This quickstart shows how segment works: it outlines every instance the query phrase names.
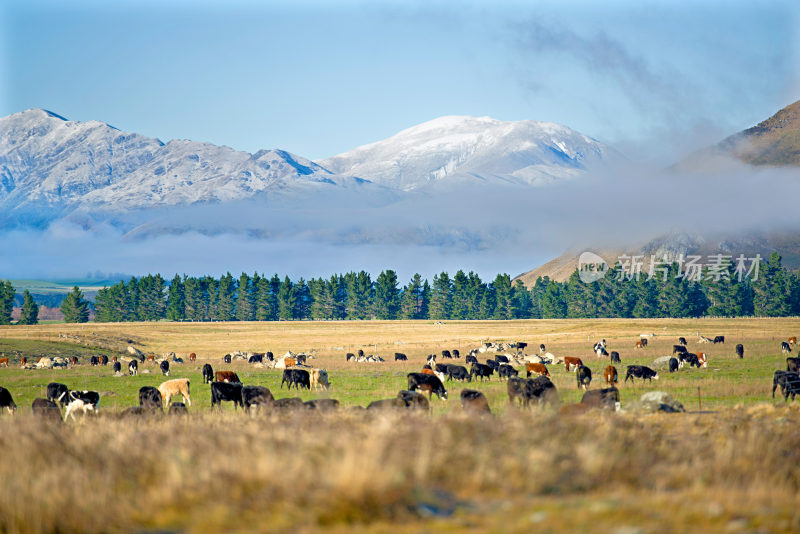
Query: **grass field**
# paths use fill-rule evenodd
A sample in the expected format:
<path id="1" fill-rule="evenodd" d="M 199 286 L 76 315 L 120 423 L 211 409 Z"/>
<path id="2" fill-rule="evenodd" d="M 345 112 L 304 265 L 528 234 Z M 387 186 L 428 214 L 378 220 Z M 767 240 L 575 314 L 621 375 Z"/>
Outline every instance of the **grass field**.
<path id="1" fill-rule="evenodd" d="M 0 384 L 10 390 L 21 408 L 15 417 L 0 416 L 0 479 L 12 499 L 0 499 L 0 532 L 158 530 L 210 532 L 315 530 L 389 532 L 536 531 L 549 532 L 797 532 L 800 528 L 800 405 L 770 397 L 773 370 L 786 366 L 779 342 L 800 331 L 800 319 L 714 320 L 586 320 L 479 322 L 356 322 L 40 325 L 33 327 L 0 327 L 0 352 L 14 360 L 45 355 L 78 356 L 85 364 L 66 370 L 23 370 L 14 365 L 0 369 Z M 550 410 L 523 412 L 508 407 L 505 384 L 496 380 L 468 385 L 485 393 L 496 417 L 480 419 L 462 413 L 457 399 L 462 384 L 448 384 L 450 401 L 432 401 L 433 416 L 364 413 L 353 409 L 406 388 L 406 373 L 420 369 L 427 354 L 457 348 L 463 354 L 483 341 L 524 341 L 562 356 L 580 356 L 593 371 L 597 388 L 606 362 L 593 355 L 590 343 L 603 338 L 622 355 L 622 365 L 648 362 L 670 352 L 679 335 L 689 339 L 689 348 L 709 354 L 708 369 L 684 369 L 650 384 L 621 385 L 622 407 L 655 388 L 673 394 L 690 412 L 676 415 L 599 414 L 564 417 Z M 278 398 L 298 395 L 279 389 L 281 370 L 258 369 L 243 363 L 223 364 L 221 356 L 232 350 L 314 352 L 313 365 L 328 369 L 333 387 L 327 392 L 300 392 L 303 400 L 327 396 L 340 400 L 344 408 L 333 414 L 302 413 L 243 416 L 227 404 L 221 414 L 210 412 L 209 386 L 201 384 L 200 365 L 209 361 L 215 369 L 235 369 L 245 384 L 266 385 Z M 121 355 L 130 342 L 145 352 L 199 355 L 196 364 L 174 364 L 172 376 L 192 379 L 192 415 L 185 419 L 121 420 L 113 414 L 137 403 L 138 388 L 164 381 L 151 363 L 139 377 L 112 377 L 110 368 L 86 366 L 89 354 Z M 65 425 L 47 426 L 29 416 L 31 402 L 51 380 L 101 392 L 100 416 Z M 580 400 L 573 373 L 550 367 L 563 404 Z M 346 363 L 344 355 L 359 348 L 391 360 L 395 352 L 407 353 L 409 362 Z M 696 344 L 697 333 L 726 336 L 725 345 Z M 633 350 L 640 333 L 656 333 L 647 349 Z M 745 344 L 745 359 L 734 356 L 735 343 Z M 52 491 L 53 484 L 76 491 Z"/>

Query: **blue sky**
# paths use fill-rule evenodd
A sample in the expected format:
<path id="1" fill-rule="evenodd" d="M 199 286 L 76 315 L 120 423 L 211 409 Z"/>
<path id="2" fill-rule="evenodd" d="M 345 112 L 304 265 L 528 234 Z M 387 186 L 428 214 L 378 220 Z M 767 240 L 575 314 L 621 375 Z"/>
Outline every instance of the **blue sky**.
<path id="1" fill-rule="evenodd" d="M 795 1 L 529 2 L 271 2 L 46 2 L 10 0 L 0 7 L 3 40 L 0 51 L 0 116 L 39 106 L 76 120 L 100 119 L 122 129 L 164 139 L 185 138 L 225 145 L 252 152 L 262 148 L 282 148 L 314 160 L 389 136 L 404 128 L 445 114 L 486 115 L 505 120 L 537 119 L 558 122 L 613 145 L 631 157 L 663 162 L 760 121 L 800 97 L 800 3 Z"/>

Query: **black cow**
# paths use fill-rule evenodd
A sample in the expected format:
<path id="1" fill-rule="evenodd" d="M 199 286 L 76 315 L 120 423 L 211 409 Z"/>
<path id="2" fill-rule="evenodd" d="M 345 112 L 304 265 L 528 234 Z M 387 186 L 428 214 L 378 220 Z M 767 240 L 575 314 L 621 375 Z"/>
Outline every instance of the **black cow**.
<path id="1" fill-rule="evenodd" d="M 453 358 L 458 359 L 460 359 L 460 352 L 458 349 L 454 349 L 453 348 L 452 353 Z"/>
<path id="2" fill-rule="evenodd" d="M 787 367 L 787 371 L 792 372 L 800 372 L 800 357 L 787 357 L 786 359 Z"/>
<path id="3" fill-rule="evenodd" d="M 720 343 L 724 344 L 725 342 L 725 337 L 723 336 L 715 336 L 713 340 L 714 345 L 715 344 Z"/>
<path id="4" fill-rule="evenodd" d="M 109 362 L 109 360 L 108 356 L 104 355 L 100 355 L 102 356 L 99 356 L 99 363 L 104 366 L 107 366 Z"/>
<path id="5" fill-rule="evenodd" d="M 168 412 L 169 416 L 175 416 L 188 415 L 188 410 L 185 404 L 181 402 L 175 402 L 170 405 Z"/>
<path id="6" fill-rule="evenodd" d="M 687 345 L 687 342 L 685 338 L 683 337 L 679 337 L 679 344 L 684 346 Z"/>
<path id="7" fill-rule="evenodd" d="M 146 360 L 145 354 L 140 352 L 136 357 L 137 357 L 140 363 L 144 363 Z"/>
<path id="8" fill-rule="evenodd" d="M 113 371 L 115 374 L 120 373 L 121 373 L 121 364 L 119 361 L 115 361 L 113 365 Z"/>
<path id="9" fill-rule="evenodd" d="M 283 398 L 275 400 L 274 407 L 282 411 L 288 411 L 306 408 L 306 406 L 302 400 L 302 399 L 298 397 L 292 398 Z"/>
<path id="10" fill-rule="evenodd" d="M 144 386 L 139 389 L 139 404 L 143 409 L 158 410 L 162 409 L 163 403 L 163 399 L 161 394 L 157 388 L 150 386 Z"/>
<path id="11" fill-rule="evenodd" d="M 772 395 L 774 399 L 776 387 L 780 386 L 783 395 L 787 401 L 790 394 L 793 401 L 796 395 L 800 394 L 800 373 L 795 372 L 776 370 L 773 376 L 773 384 Z"/>
<path id="12" fill-rule="evenodd" d="M 452 359 L 452 356 L 449 350 L 442 350 L 441 353 L 443 359 Z"/>
<path id="13" fill-rule="evenodd" d="M 658 379 L 659 377 L 657 372 L 653 370 L 648 367 L 639 365 L 627 365 L 627 371 L 625 380 L 626 384 L 629 378 L 633 381 L 635 377 L 644 380 L 648 380 L 652 383 L 652 379 Z"/>
<path id="14" fill-rule="evenodd" d="M 445 400 L 447 399 L 447 392 L 439 378 L 434 375 L 430 375 L 421 373 L 410 373 L 407 375 L 408 381 L 408 391 L 415 391 L 418 389 L 429 392 L 429 398 L 435 393 L 440 399 Z"/>
<path id="15" fill-rule="evenodd" d="M 261 386 L 244 386 L 242 389 L 242 401 L 245 411 L 249 411 L 251 406 L 270 408 L 274 403 L 274 398 L 271 392 L 268 388 Z"/>
<path id="16" fill-rule="evenodd" d="M 518 342 L 516 347 L 518 355 L 519 354 L 521 354 L 528 345 L 528 343 L 522 342 Z"/>
<path id="17" fill-rule="evenodd" d="M 365 356 L 363 349 L 360 349 L 357 352 L 359 358 L 360 356 L 360 358 Z"/>
<path id="18" fill-rule="evenodd" d="M 495 361 L 499 364 L 505 364 L 509 363 L 509 358 L 504 355 L 496 355 L 494 361 Z"/>
<path id="19" fill-rule="evenodd" d="M 292 389 L 293 384 L 298 391 L 301 387 L 310 390 L 310 376 L 308 371 L 301 369 L 284 369 L 281 384 L 281 389 L 285 383 L 288 383 L 288 389 Z"/>
<path id="20" fill-rule="evenodd" d="M 448 364 L 438 363 L 436 365 L 435 363 L 433 370 L 438 373 L 447 374 Z"/>
<path id="21" fill-rule="evenodd" d="M 448 364 L 446 367 L 446 374 L 449 380 L 464 380 L 471 381 L 471 377 L 466 367 L 458 365 L 452 364 Z"/>
<path id="22" fill-rule="evenodd" d="M 744 352 L 744 348 L 742 344 L 737 344 L 735 350 L 735 351 L 737 355 L 740 359 L 743 359 Z"/>
<path id="23" fill-rule="evenodd" d="M 489 365 L 478 363 L 474 363 L 471 368 L 470 373 L 471 378 L 478 376 L 482 382 L 484 378 L 489 379 L 492 374 L 494 373 L 494 369 Z"/>
<path id="24" fill-rule="evenodd" d="M 346 361 L 356 360 L 354 359 L 356 358 L 355 354 L 351 353 L 347 353 L 346 356 Z"/>
<path id="25" fill-rule="evenodd" d="M 297 364 L 306 364 L 307 360 L 307 355 L 303 354 L 296 354 L 295 359 Z"/>
<path id="26" fill-rule="evenodd" d="M 67 386 L 63 384 L 54 382 L 48 384 L 46 390 L 46 396 L 47 400 L 60 403 L 63 408 L 69 401 L 69 390 Z"/>
<path id="27" fill-rule="evenodd" d="M 781 349 L 784 354 L 793 352 L 792 351 L 791 346 L 786 342 L 785 341 L 781 343 Z"/>
<path id="28" fill-rule="evenodd" d="M 544 344 L 540 344 L 539 348 L 540 352 L 541 353 L 542 353 L 546 352 L 546 348 Z"/>
<path id="29" fill-rule="evenodd" d="M 679 362 L 677 358 L 671 357 L 668 362 L 669 370 L 670 373 L 676 372 L 679 368 Z"/>
<path id="30" fill-rule="evenodd" d="M 520 400 L 520 405 L 527 406 L 527 401 L 525 395 L 525 380 L 517 377 L 509 377 L 507 384 L 507 391 L 509 398 L 509 404 L 515 405 L 517 400 Z"/>
<path id="31" fill-rule="evenodd" d="M 478 363 L 478 359 L 475 356 L 471 355 L 467 355 L 465 358 L 465 363 L 467 364 L 471 364 Z"/>
<path id="32" fill-rule="evenodd" d="M 403 401 L 406 407 L 413 410 L 414 409 L 427 412 L 430 408 L 429 400 L 420 393 L 416 391 L 400 390 L 398 393 L 397 398 Z"/>
<path id="33" fill-rule="evenodd" d="M 406 409 L 407 406 L 403 400 L 399 398 L 395 397 L 395 398 L 386 399 L 382 399 L 370 402 L 365 409 L 369 411 L 378 410 L 395 410 Z"/>
<path id="34" fill-rule="evenodd" d="M 243 406 L 242 401 L 242 391 L 243 387 L 240 382 L 211 382 L 211 404 L 212 408 L 217 405 L 221 406 L 221 401 L 228 401 L 233 402 L 235 408 Z"/>
<path id="35" fill-rule="evenodd" d="M 214 378 L 214 372 L 212 366 L 207 363 L 202 366 L 202 373 L 204 384 L 212 382 Z"/>
<path id="36" fill-rule="evenodd" d="M 270 351 L 269 351 L 265 353 L 265 358 L 270 361 L 274 361 L 274 354 Z"/>
<path id="37" fill-rule="evenodd" d="M 610 356 L 610 363 L 612 364 L 617 363 L 621 363 L 621 360 L 618 352 L 616 351 L 611 351 Z"/>
<path id="38" fill-rule="evenodd" d="M 592 380 L 592 374 L 590 368 L 582 365 L 578 366 L 576 374 L 577 381 L 577 385 L 578 389 L 584 388 L 582 389 L 587 390 Z"/>
<path id="39" fill-rule="evenodd" d="M 594 408 L 599 408 L 605 410 L 615 410 L 620 398 L 618 389 L 613 386 L 609 388 L 604 388 L 596 390 L 586 391 L 581 400 L 581 404 L 584 404 Z"/>
<path id="40" fill-rule="evenodd" d="M 223 361 L 226 363 L 230 364 L 232 359 L 230 354 L 226 354 L 223 358 Z"/>
<path id="41" fill-rule="evenodd" d="M 48 399 L 40 398 L 35 398 L 32 404 L 32 410 L 34 415 L 49 419 L 61 421 L 61 411 L 56 403 Z"/>
<path id="42" fill-rule="evenodd" d="M 407 361 L 408 359 L 405 353 L 395 353 L 395 358 L 394 356 L 395 361 Z"/>
<path id="43" fill-rule="evenodd" d="M 647 347 L 648 345 L 648 339 L 646 338 L 641 338 L 640 340 L 642 347 Z"/>
<path id="44" fill-rule="evenodd" d="M 491 368 L 495 371 L 499 370 L 500 363 L 495 360 L 493 360 L 487 359 L 485 365 L 489 366 Z"/>
<path id="45" fill-rule="evenodd" d="M 305 402 L 304 405 L 308 409 L 326 412 L 335 410 L 339 408 L 340 404 L 339 400 L 333 399 L 314 399 Z"/>
<path id="46" fill-rule="evenodd" d="M 137 375 L 138 371 L 138 363 L 136 359 L 130 361 L 128 366 L 130 375 L 133 376 Z"/>
<path id="47" fill-rule="evenodd" d="M 688 351 L 685 345 L 673 345 L 673 355 L 687 353 Z"/>
<path id="48" fill-rule="evenodd" d="M 461 406 L 463 411 L 479 414 L 492 414 L 488 402 L 488 401 L 483 393 L 479 391 L 470 389 L 463 389 L 460 394 Z"/>
<path id="49" fill-rule="evenodd" d="M 524 391 L 526 402 L 526 406 L 531 403 L 544 405 L 549 404 L 555 407 L 559 402 L 557 391 L 555 386 L 549 378 L 544 376 L 533 378 L 525 379 L 525 387 Z"/>
<path id="50" fill-rule="evenodd" d="M 91 356 L 90 359 L 90 364 L 91 366 L 95 366 L 99 365 L 99 360 L 97 356 Z"/>
<path id="51" fill-rule="evenodd" d="M 499 379 L 508 378 L 514 376 L 518 376 L 519 372 L 510 365 L 506 364 L 500 364 L 498 371 L 498 375 Z"/>
<path id="52" fill-rule="evenodd" d="M 9 391 L 5 387 L 0 387 L 0 409 L 5 408 L 12 414 L 16 411 L 17 407 Z"/>
<path id="53" fill-rule="evenodd" d="M 252 364 L 257 363 L 263 363 L 264 354 L 253 354 L 255 355 L 249 357 L 248 362 L 248 363 Z"/>
<path id="54" fill-rule="evenodd" d="M 170 366 L 168 361 L 166 360 L 165 360 L 160 363 L 160 369 L 163 375 L 165 376 L 169 376 L 170 372 Z"/>

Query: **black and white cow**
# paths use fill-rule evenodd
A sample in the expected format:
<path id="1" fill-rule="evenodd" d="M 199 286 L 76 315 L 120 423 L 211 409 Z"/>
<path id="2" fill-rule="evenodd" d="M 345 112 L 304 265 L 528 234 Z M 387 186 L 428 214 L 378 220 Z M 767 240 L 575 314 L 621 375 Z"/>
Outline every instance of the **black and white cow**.
<path id="1" fill-rule="evenodd" d="M 786 354 L 792 352 L 791 345 L 790 347 L 789 343 L 785 341 L 781 343 L 781 347 L 782 353 Z"/>
<path id="2" fill-rule="evenodd" d="M 499 364 L 508 364 L 509 360 L 507 356 L 503 355 L 496 355 L 494 361 L 498 363 Z"/>
<path id="3" fill-rule="evenodd" d="M 85 390 L 81 391 L 71 390 L 68 395 L 69 399 L 64 416 L 65 422 L 70 416 L 75 420 L 74 411 L 81 410 L 85 414 L 88 412 L 94 412 L 99 404 L 100 396 L 98 392 Z"/>
<path id="4" fill-rule="evenodd" d="M 308 371 L 301 369 L 284 369 L 281 384 L 281 389 L 285 383 L 288 383 L 288 389 L 292 389 L 293 384 L 298 391 L 301 388 L 310 389 L 310 376 Z"/>
<path id="5" fill-rule="evenodd" d="M 211 382 L 211 407 L 218 406 L 221 408 L 221 401 L 229 401 L 234 403 L 234 407 L 243 407 L 242 394 L 243 385 L 239 382 Z"/>
<path id="6" fill-rule="evenodd" d="M 132 377 L 133 376 L 137 375 L 138 371 L 138 364 L 137 360 L 130 360 L 128 367 L 129 373 Z"/>
<path id="7" fill-rule="evenodd" d="M 204 384 L 211 383 L 214 379 L 214 372 L 212 366 L 207 363 L 202 366 L 202 373 Z"/>
<path id="8" fill-rule="evenodd" d="M 410 373 L 407 375 L 408 383 L 408 391 L 414 391 L 419 390 L 429 392 L 429 399 L 433 394 L 436 394 L 440 399 L 445 400 L 447 399 L 447 392 L 439 378 L 434 375 L 419 373 Z"/>
<path id="9" fill-rule="evenodd" d="M 223 358 L 224 363 L 230 364 L 232 360 L 232 358 L 230 354 L 226 354 Z"/>
<path id="10" fill-rule="evenodd" d="M 576 372 L 577 384 L 578 389 L 584 388 L 582 389 L 587 390 L 592 380 L 592 375 L 591 370 L 589 367 L 581 365 L 580 367 L 579 365 Z"/>
<path id="11" fill-rule="evenodd" d="M 46 398 L 51 401 L 60 403 L 64 407 L 70 400 L 68 396 L 69 392 L 68 387 L 64 384 L 52 382 L 47 385 L 46 392 Z"/>
<path id="12" fill-rule="evenodd" d="M 16 411 L 17 407 L 9 390 L 3 387 L 0 387 L 0 409 L 4 408 L 8 410 L 8 412 L 12 414 Z"/>
<path id="13" fill-rule="evenodd" d="M 673 355 L 687 353 L 688 351 L 685 345 L 673 345 Z"/>
<path id="14" fill-rule="evenodd" d="M 144 386 L 139 389 L 139 404 L 143 409 L 154 410 L 162 410 L 163 400 L 161 393 L 157 388 L 150 386 Z"/>
<path id="15" fill-rule="evenodd" d="M 165 376 L 169 376 L 170 372 L 170 366 L 168 361 L 166 360 L 165 360 L 160 363 L 160 369 L 163 375 Z"/>
<path id="16" fill-rule="evenodd" d="M 113 373 L 116 374 L 121 374 L 121 363 L 118 361 L 117 361 L 113 363 Z"/>
<path id="17" fill-rule="evenodd" d="M 659 379 L 658 373 L 650 368 L 645 366 L 637 365 L 627 365 L 627 371 L 625 381 L 626 383 L 630 378 L 633 382 L 634 378 L 638 378 L 645 380 L 652 381 L 652 379 Z"/>

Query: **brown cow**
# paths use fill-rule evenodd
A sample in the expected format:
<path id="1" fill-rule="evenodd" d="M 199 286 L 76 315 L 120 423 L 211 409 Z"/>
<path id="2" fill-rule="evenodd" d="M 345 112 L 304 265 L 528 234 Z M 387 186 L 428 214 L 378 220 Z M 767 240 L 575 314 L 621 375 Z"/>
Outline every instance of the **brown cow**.
<path id="1" fill-rule="evenodd" d="M 117 356 L 113 356 L 111 359 L 112 363 L 114 363 L 118 362 L 118 360 Z"/>
<path id="2" fill-rule="evenodd" d="M 610 365 L 605 368 L 604 372 L 604 376 L 606 384 L 610 387 L 615 385 L 618 381 L 618 374 L 617 370 L 614 366 Z"/>
<path id="3" fill-rule="evenodd" d="M 798 344 L 797 343 L 797 337 L 795 336 L 793 336 L 788 338 L 788 343 L 792 345 Z"/>
<path id="4" fill-rule="evenodd" d="M 565 367 L 567 372 L 570 372 L 570 368 L 571 366 L 576 369 L 584 364 L 581 359 L 577 357 L 565 357 L 564 360 Z"/>
<path id="5" fill-rule="evenodd" d="M 9 358 L 7 357 L 3 357 L 5 358 L 0 358 L 0 366 L 3 366 L 8 367 L 9 365 Z"/>
<path id="6" fill-rule="evenodd" d="M 526 363 L 527 378 L 531 377 L 532 372 L 542 376 L 550 377 L 550 373 L 545 365 L 541 363 Z"/>
<path id="7" fill-rule="evenodd" d="M 146 357 L 146 361 L 155 361 L 155 356 L 151 355 Z"/>
<path id="8" fill-rule="evenodd" d="M 22 368 L 23 367 L 26 365 L 27 365 L 27 357 L 23 357 L 22 356 L 20 364 Z"/>
<path id="9" fill-rule="evenodd" d="M 420 372 L 424 374 L 435 375 L 433 369 L 428 366 L 426 366 Z"/>
<path id="10" fill-rule="evenodd" d="M 193 351 L 189 356 L 189 361 L 193 361 L 192 362 L 196 361 L 196 355 Z"/>
<path id="11" fill-rule="evenodd" d="M 635 349 L 638 349 L 643 348 L 643 344 L 642 341 L 637 341 L 635 344 Z"/>
<path id="12" fill-rule="evenodd" d="M 291 368 L 296 366 L 298 361 L 294 358 L 290 358 L 288 357 L 284 359 L 285 368 Z"/>
<path id="13" fill-rule="evenodd" d="M 238 376 L 235 372 L 231 371 L 216 371 L 214 375 L 215 381 L 220 382 L 240 383 L 241 382 Z"/>
<path id="14" fill-rule="evenodd" d="M 74 356 L 70 358 L 70 363 L 73 365 L 78 365 L 78 358 Z"/>
<path id="15" fill-rule="evenodd" d="M 698 361 L 701 367 L 707 368 L 708 367 L 708 363 L 706 354 L 703 352 L 698 352 L 697 355 Z"/>

